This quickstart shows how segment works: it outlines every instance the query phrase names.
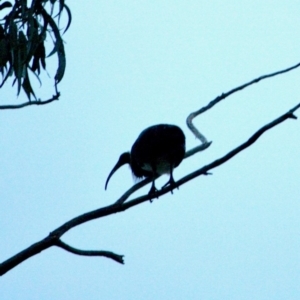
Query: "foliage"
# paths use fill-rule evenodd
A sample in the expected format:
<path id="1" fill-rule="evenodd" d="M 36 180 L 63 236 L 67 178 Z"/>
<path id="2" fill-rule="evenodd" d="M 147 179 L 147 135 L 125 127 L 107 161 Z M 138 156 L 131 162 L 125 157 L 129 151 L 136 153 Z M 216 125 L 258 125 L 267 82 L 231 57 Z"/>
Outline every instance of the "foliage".
<path id="1" fill-rule="evenodd" d="M 10 1 L 6 1 L 0 4 L 0 12 L 10 9 L 10 12 L 5 15 L 0 21 L 0 70 L 2 77 L 0 88 L 6 83 L 9 77 L 14 76 L 13 83 L 17 88 L 18 96 L 22 88 L 30 101 L 32 95 L 37 101 L 37 98 L 31 83 L 29 74 L 33 73 L 41 85 L 40 73 L 42 69 L 46 70 L 46 59 L 54 54 L 57 54 L 58 62 L 54 82 L 56 93 L 57 94 L 57 85 L 63 78 L 66 66 L 66 60 L 63 40 L 61 34 L 59 27 L 61 16 L 64 11 L 67 13 L 67 24 L 63 33 L 69 28 L 71 21 L 71 12 L 64 0 L 32 0 L 29 6 L 26 0 L 16 0 L 13 5 Z M 46 57 L 46 48 L 45 46 L 46 40 L 53 43 L 53 49 Z"/>

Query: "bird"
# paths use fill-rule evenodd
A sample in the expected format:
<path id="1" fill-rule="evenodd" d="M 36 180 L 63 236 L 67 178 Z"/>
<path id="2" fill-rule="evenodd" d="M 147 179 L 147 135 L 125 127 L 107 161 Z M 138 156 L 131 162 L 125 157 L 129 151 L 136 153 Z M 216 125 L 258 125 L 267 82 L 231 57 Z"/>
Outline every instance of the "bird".
<path id="1" fill-rule="evenodd" d="M 175 187 L 176 185 L 173 176 L 173 171 L 183 160 L 185 153 L 185 136 L 181 128 L 175 125 L 165 124 L 157 124 L 149 127 L 142 131 L 132 146 L 131 151 L 121 154 L 118 161 L 109 174 L 105 184 L 105 191 L 107 188 L 108 182 L 114 173 L 122 166 L 128 163 L 135 178 L 152 178 L 152 184 L 148 194 L 154 194 L 158 191 L 155 185 L 155 178 L 160 175 L 165 174 L 170 174 L 170 178 L 163 188 L 169 185 Z"/>

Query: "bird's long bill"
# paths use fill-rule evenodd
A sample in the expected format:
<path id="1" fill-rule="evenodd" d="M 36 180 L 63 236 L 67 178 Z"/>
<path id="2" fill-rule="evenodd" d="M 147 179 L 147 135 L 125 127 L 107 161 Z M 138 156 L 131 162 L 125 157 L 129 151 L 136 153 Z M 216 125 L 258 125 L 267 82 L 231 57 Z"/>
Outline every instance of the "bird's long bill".
<path id="1" fill-rule="evenodd" d="M 121 155 L 117 163 L 111 171 L 106 181 L 105 188 L 106 191 L 107 187 L 107 186 L 110 179 L 115 172 L 122 166 L 127 163 L 130 164 L 130 154 L 131 153 L 127 152 L 122 154 Z"/>

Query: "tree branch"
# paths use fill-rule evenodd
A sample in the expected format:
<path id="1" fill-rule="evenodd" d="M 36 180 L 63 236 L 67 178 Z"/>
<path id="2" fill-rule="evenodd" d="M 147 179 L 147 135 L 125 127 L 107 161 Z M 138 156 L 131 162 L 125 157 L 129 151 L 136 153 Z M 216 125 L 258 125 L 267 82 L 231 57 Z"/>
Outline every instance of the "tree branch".
<path id="1" fill-rule="evenodd" d="M 208 142 L 204 135 L 199 132 L 199 131 L 192 122 L 194 118 L 211 108 L 222 100 L 223 100 L 234 93 L 240 91 L 249 86 L 259 82 L 262 80 L 286 73 L 299 67 L 300 63 L 297 63 L 297 64 L 291 67 L 275 72 L 269 74 L 263 75 L 233 89 L 225 93 L 223 93 L 211 101 L 207 105 L 196 111 L 191 113 L 186 119 L 186 123 L 188 127 L 196 137 L 200 140 L 202 144 L 198 149 L 194 148 L 194 154 L 197 152 L 205 150 L 211 143 L 212 142 Z M 201 146 L 205 146 L 204 150 Z"/>
<path id="2" fill-rule="evenodd" d="M 103 256 L 114 260 L 119 263 L 124 264 L 124 262 L 123 255 L 119 255 L 109 251 L 103 251 L 83 250 L 77 249 L 75 248 L 70 246 L 63 242 L 59 239 L 56 243 L 56 246 L 61 248 L 69 252 L 77 255 L 88 256 Z"/>
<path id="3" fill-rule="evenodd" d="M 190 180 L 201 175 L 206 175 L 207 171 L 217 167 L 226 162 L 237 154 L 245 149 L 250 146 L 257 141 L 260 136 L 265 132 L 278 125 L 288 119 L 298 119 L 294 114 L 295 111 L 300 108 L 300 103 L 286 113 L 269 123 L 264 126 L 255 133 L 245 142 L 228 153 L 224 156 L 205 166 L 193 172 L 179 180 L 176 184 L 181 185 Z"/>
<path id="4" fill-rule="evenodd" d="M 13 105 L 0 105 L 0 110 L 15 109 L 19 109 L 27 106 L 36 105 L 44 105 L 52 102 L 56 100 L 59 100 L 60 94 L 58 91 L 53 97 L 47 100 L 45 100 L 29 101 L 24 103 Z"/>
<path id="5" fill-rule="evenodd" d="M 67 245 L 60 241 L 60 237 L 69 230 L 79 225 L 89 221 L 124 211 L 141 203 L 151 200 L 151 196 L 147 195 L 141 196 L 127 202 L 124 202 L 122 197 L 128 193 L 127 191 L 116 203 L 81 215 L 70 220 L 50 233 L 49 236 L 36 243 L 0 264 L 0 276 L 4 275 L 7 272 L 29 258 L 53 246 L 58 246 L 70 252 L 81 255 L 85 255 L 89 252 L 90 253 L 102 253 L 102 255 L 113 259 L 110 254 L 103 255 L 111 252 L 94 251 L 92 252 L 75 249 Z M 288 119 L 296 119 L 294 112 L 300 107 L 300 103 L 286 113 L 264 126 L 256 132 L 245 142 L 222 157 L 203 167 L 189 174 L 176 182 L 177 187 L 201 175 L 207 175 L 208 171 L 221 165 L 257 141 L 260 136 L 265 132 L 278 125 Z M 156 193 L 157 198 L 162 195 L 172 191 L 172 186 L 167 186 Z M 133 187 L 140 186 L 150 182 L 147 178 Z M 116 256 L 123 260 L 121 254 Z"/>
<path id="6" fill-rule="evenodd" d="M 190 114 L 191 115 L 187 118 L 193 118 L 213 107 L 215 105 L 229 96 L 234 93 L 242 90 L 247 87 L 266 79 L 280 75 L 286 73 L 299 67 L 300 67 L 300 63 L 297 63 L 297 64 L 291 67 L 275 72 L 269 74 L 263 75 L 252 80 L 233 89 L 216 97 L 215 99 L 211 101 L 205 106 L 198 110 Z"/>

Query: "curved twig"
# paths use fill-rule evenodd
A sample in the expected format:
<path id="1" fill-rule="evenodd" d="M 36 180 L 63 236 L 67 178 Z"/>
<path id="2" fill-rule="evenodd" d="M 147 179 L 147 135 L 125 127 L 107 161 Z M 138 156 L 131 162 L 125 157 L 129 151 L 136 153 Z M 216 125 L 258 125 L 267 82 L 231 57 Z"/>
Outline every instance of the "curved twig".
<path id="1" fill-rule="evenodd" d="M 275 72 L 269 74 L 263 75 L 250 81 L 231 90 L 218 96 L 213 100 L 208 103 L 207 105 L 196 111 L 191 113 L 186 119 L 186 123 L 188 127 L 196 137 L 200 140 L 203 145 L 206 145 L 208 142 L 204 135 L 200 133 L 198 129 L 196 128 L 192 122 L 194 118 L 211 108 L 222 100 L 223 100 L 234 93 L 240 91 L 249 86 L 259 82 L 259 81 L 276 76 L 282 74 L 286 73 L 299 67 L 300 63 L 297 63 L 297 64 L 291 67 Z M 201 151 L 205 149 L 199 148 L 198 151 Z"/>
<path id="2" fill-rule="evenodd" d="M 119 263 L 124 264 L 124 262 L 123 255 L 119 255 L 109 251 L 99 251 L 87 250 L 83 250 L 72 247 L 69 245 L 63 242 L 59 239 L 56 243 L 55 245 L 69 252 L 77 255 L 86 256 L 103 256 L 111 259 Z"/>

